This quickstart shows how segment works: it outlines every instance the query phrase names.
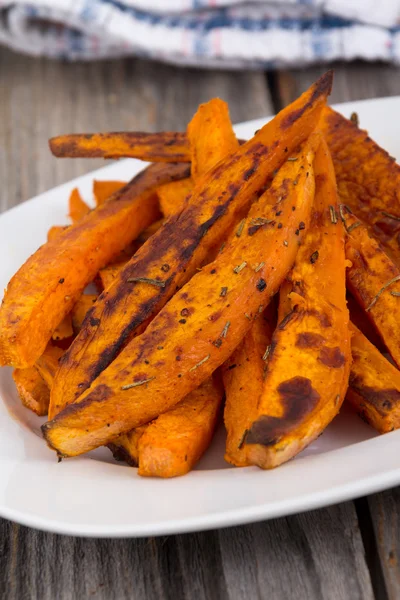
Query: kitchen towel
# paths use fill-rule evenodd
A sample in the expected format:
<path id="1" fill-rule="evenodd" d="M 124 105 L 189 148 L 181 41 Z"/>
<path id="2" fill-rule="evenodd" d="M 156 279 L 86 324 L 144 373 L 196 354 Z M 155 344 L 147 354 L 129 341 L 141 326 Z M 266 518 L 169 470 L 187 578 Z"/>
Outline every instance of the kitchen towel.
<path id="1" fill-rule="evenodd" d="M 22 52 L 66 60 L 86 59 L 90 60 L 131 55 L 146 57 L 176 64 L 215 68 L 270 68 L 301 65 L 338 60 L 366 59 L 400 63 L 400 0 L 276 0 L 272 2 L 261 0 L 247 2 L 235 0 L 0 0 L 0 42 Z"/>

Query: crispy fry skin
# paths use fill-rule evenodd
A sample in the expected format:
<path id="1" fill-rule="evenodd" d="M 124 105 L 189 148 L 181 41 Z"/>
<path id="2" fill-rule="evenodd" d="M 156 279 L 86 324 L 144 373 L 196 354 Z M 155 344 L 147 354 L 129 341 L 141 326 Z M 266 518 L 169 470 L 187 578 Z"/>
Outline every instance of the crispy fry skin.
<path id="1" fill-rule="evenodd" d="M 56 328 L 52 336 L 52 340 L 61 340 L 66 339 L 72 337 L 74 333 L 73 329 L 72 324 L 71 314 L 67 314 L 63 319 Z"/>
<path id="2" fill-rule="evenodd" d="M 159 187 L 157 191 L 160 205 L 160 209 L 164 217 L 168 217 L 181 211 L 184 205 L 185 200 L 193 192 L 193 180 L 190 178 L 179 181 L 166 184 Z"/>
<path id="3" fill-rule="evenodd" d="M 146 227 L 157 218 L 158 206 L 153 191 L 161 182 L 186 176 L 186 167 L 160 164 L 151 166 L 137 176 L 109 202 L 95 209 L 52 241 L 45 244 L 30 257 L 9 282 L 0 311 L 0 363 L 20 367 L 32 366 L 43 352 L 57 325 L 72 308 L 88 283 L 92 281 L 99 269 L 108 263 L 133 239 Z"/>
<path id="4" fill-rule="evenodd" d="M 351 359 L 348 311 L 346 306 L 345 283 L 344 232 L 342 222 L 332 223 L 329 206 L 337 208 L 337 195 L 334 171 L 327 146 L 324 141 L 317 151 L 314 165 L 316 188 L 311 227 L 298 253 L 295 265 L 291 274 L 292 290 L 290 297 L 292 310 L 279 324 L 272 339 L 262 394 L 257 407 L 257 415 L 250 427 L 247 435 L 243 432 L 249 462 L 262 468 L 273 468 L 293 457 L 319 435 L 338 412 L 347 390 Z M 283 303 L 287 303 L 287 293 L 283 288 Z"/>
<path id="5" fill-rule="evenodd" d="M 47 237 L 47 241 L 51 241 L 53 240 L 66 230 L 70 226 L 66 225 L 68 226 L 53 226 L 48 230 Z"/>
<path id="6" fill-rule="evenodd" d="M 381 433 L 385 433 L 400 427 L 400 373 L 351 322 L 351 345 L 353 360 L 346 400 L 352 404 L 363 419 Z"/>
<path id="7" fill-rule="evenodd" d="M 220 381 L 210 378 L 190 393 L 171 410 L 161 415 L 146 427 L 138 440 L 139 476 L 169 478 L 183 475 L 189 472 L 196 464 L 210 444 L 220 411 L 223 395 L 223 389 Z"/>
<path id="8" fill-rule="evenodd" d="M 349 289 L 361 306 L 366 311 L 396 364 L 400 366 L 400 329 L 398 319 L 400 304 L 400 271 L 384 251 L 377 241 L 369 235 L 367 228 L 353 215 L 349 213 L 342 206 L 342 213 L 347 231 L 346 242 L 346 258 L 351 261 L 352 265 L 347 272 L 347 281 Z"/>
<path id="9" fill-rule="evenodd" d="M 39 416 L 43 416 L 47 415 L 50 398 L 50 392 L 49 388 L 35 367 L 28 367 L 30 368 L 18 369 L 13 370 L 13 377 L 19 396 L 24 406 L 34 412 Z"/>
<path id="10" fill-rule="evenodd" d="M 74 456 L 111 441 L 119 434 L 146 423 L 172 407 L 210 376 L 213 371 L 226 360 L 250 328 L 252 322 L 267 305 L 295 260 L 299 242 L 308 226 L 314 192 L 314 181 L 312 163 L 315 145 L 319 143 L 319 136 L 312 135 L 295 162 L 286 162 L 275 178 L 271 187 L 251 208 L 240 236 L 234 235 L 214 262 L 203 268 L 174 296 L 149 325 L 144 333 L 131 341 L 111 364 L 76 401 L 68 406 L 42 429 L 48 444 L 62 456 Z"/>
<path id="11" fill-rule="evenodd" d="M 126 462 L 129 466 L 138 467 L 139 463 L 139 440 L 149 425 L 146 424 L 116 437 L 113 441 L 108 444 L 108 447 L 116 460 Z"/>
<path id="12" fill-rule="evenodd" d="M 239 143 L 232 128 L 229 113 L 229 109 L 227 103 L 218 98 L 214 98 L 208 102 L 200 105 L 196 113 L 187 128 L 187 133 L 190 147 L 191 157 L 191 175 L 195 181 L 215 166 L 216 162 L 222 158 L 229 155 L 238 149 Z"/>
<path id="13" fill-rule="evenodd" d="M 346 119 L 329 107 L 325 107 L 319 124 L 325 135 L 332 154 L 337 181 L 340 200 L 351 208 L 355 214 L 371 227 L 372 232 L 379 240 L 398 265 L 400 264 L 400 167 L 390 155 L 370 139 L 367 132 L 358 128 L 354 123 Z"/>
<path id="14" fill-rule="evenodd" d="M 93 305 L 97 299 L 97 295 L 93 294 L 82 294 L 72 309 L 71 314 L 72 322 L 72 326 L 75 334 L 77 334 L 80 330 L 84 319 L 88 311 Z"/>
<path id="15" fill-rule="evenodd" d="M 164 223 L 164 219 L 159 219 L 150 225 L 144 230 L 141 233 L 137 239 L 138 245 L 138 247 L 146 241 L 160 229 Z"/>
<path id="16" fill-rule="evenodd" d="M 97 205 L 103 204 L 108 198 L 118 191 L 127 184 L 127 182 L 107 180 L 99 180 L 93 179 L 93 194 Z"/>
<path id="17" fill-rule="evenodd" d="M 130 157 L 152 162 L 191 162 L 189 144 L 185 133 L 175 132 L 148 133 L 138 132 L 117 132 L 115 133 L 78 134 L 63 135 L 51 138 L 49 142 L 50 149 L 54 156 L 75 158 L 80 157 L 88 157 L 117 158 Z"/>
<path id="18" fill-rule="evenodd" d="M 90 208 L 83 200 L 78 189 L 74 188 L 71 193 L 69 199 L 69 216 L 73 222 L 71 223 L 76 223 L 82 219 L 86 215 L 90 212 Z"/>
<path id="19" fill-rule="evenodd" d="M 59 365 L 59 361 L 64 352 L 63 350 L 51 344 L 49 344 L 44 352 L 40 358 L 36 361 L 35 367 L 38 371 L 46 383 L 49 389 L 51 389 L 54 379 L 54 377 Z"/>
<path id="20" fill-rule="evenodd" d="M 314 126 L 330 90 L 332 75 L 328 73 L 291 105 L 282 111 L 234 154 L 224 160 L 202 178 L 195 187 L 189 205 L 180 213 L 170 217 L 158 232 L 143 245 L 114 282 L 99 298 L 91 314 L 92 321 L 86 320 L 81 332 L 74 341 L 66 355 L 53 387 L 50 411 L 51 418 L 68 403 L 73 402 L 114 359 L 128 340 L 142 331 L 150 320 L 176 291 L 177 287 L 186 283 L 208 255 L 211 248 L 221 245 L 226 233 L 243 214 L 265 181 L 299 143 L 308 137 Z M 131 283 L 137 277 L 160 281 L 164 287 L 142 283 Z"/>
<path id="21" fill-rule="evenodd" d="M 225 460 L 236 466 L 245 466 L 249 464 L 246 456 L 248 447 L 243 442 L 243 433 L 249 429 L 257 410 L 257 404 L 262 392 L 264 380 L 264 371 L 266 363 L 263 359 L 270 344 L 276 322 L 275 306 L 271 303 L 261 317 L 256 320 L 249 331 L 240 344 L 222 367 L 224 388 L 225 388 L 226 400 L 224 412 L 224 420 L 227 433 Z"/>

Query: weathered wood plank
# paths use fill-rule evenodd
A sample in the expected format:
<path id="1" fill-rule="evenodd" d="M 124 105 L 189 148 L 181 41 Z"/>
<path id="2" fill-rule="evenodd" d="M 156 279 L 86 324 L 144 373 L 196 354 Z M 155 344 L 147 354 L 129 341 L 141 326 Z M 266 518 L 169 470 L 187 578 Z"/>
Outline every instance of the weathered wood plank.
<path id="1" fill-rule="evenodd" d="M 355 513 L 351 502 L 324 510 L 253 525 L 195 534 L 136 540 L 94 540 L 52 535 L 1 521 L 0 526 L 1 547 L 0 594 L 8 600 L 22 600 L 30 598 L 69 600 L 77 598 L 153 600 L 232 600 L 265 599 L 284 600 L 294 597 L 299 600 L 370 600 L 374 598 L 365 561 Z"/>
<path id="2" fill-rule="evenodd" d="M 0 182 L 0 209 L 3 210 L 56 185 L 103 165 L 105 161 L 82 159 L 57 159 L 51 156 L 47 144 L 48 138 L 61 133 L 93 131 L 184 129 L 199 103 L 218 96 L 230 102 L 233 122 L 259 117 L 273 112 L 263 74 L 252 73 L 210 72 L 175 68 L 140 60 L 106 61 L 95 63 L 59 63 L 17 55 L 3 48 L 0 51 L 0 74 L 2 82 L 0 89 Z"/>
<path id="3" fill-rule="evenodd" d="M 333 64 L 334 74 L 334 83 L 332 92 L 329 102 L 334 103 L 396 95 L 400 94 L 400 71 L 395 67 L 382 64 L 373 64 L 358 62 L 348 64 Z M 301 70 L 285 71 L 277 73 L 275 77 L 276 87 L 274 98 L 280 105 L 276 108 L 280 108 L 293 100 L 330 67 L 322 65 Z"/>

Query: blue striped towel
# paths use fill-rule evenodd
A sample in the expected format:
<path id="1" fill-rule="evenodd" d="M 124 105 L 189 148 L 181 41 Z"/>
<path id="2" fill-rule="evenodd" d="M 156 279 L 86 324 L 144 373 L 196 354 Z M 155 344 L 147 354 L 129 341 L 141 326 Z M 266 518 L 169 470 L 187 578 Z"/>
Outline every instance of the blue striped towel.
<path id="1" fill-rule="evenodd" d="M 211 67 L 246 68 L 265 68 L 361 58 L 369 60 L 381 60 L 400 63 L 400 0 L 276 0 L 272 2 L 260 0 L 249 2 L 238 0 L 0 0 L 0 43 L 30 54 L 73 60 L 136 55 L 178 64 Z"/>

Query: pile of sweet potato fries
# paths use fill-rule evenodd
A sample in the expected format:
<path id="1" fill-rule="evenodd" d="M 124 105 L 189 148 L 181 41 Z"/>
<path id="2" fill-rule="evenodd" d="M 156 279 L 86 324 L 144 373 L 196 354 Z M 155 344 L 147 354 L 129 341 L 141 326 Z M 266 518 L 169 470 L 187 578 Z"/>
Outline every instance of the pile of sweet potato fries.
<path id="1" fill-rule="evenodd" d="M 184 133 L 121 133 L 66 135 L 49 140 L 53 154 L 60 157 L 134 157 L 152 163 L 129 182 L 93 181 L 96 208 L 90 210 L 75 189 L 68 200 L 71 225 L 51 227 L 47 242 L 32 255 L 9 282 L 0 311 L 0 363 L 15 367 L 13 376 L 23 405 L 49 420 L 41 428 L 48 444 L 61 458 L 79 455 L 106 444 L 117 458 L 139 467 L 139 475 L 166 477 L 181 475 L 192 469 L 210 443 L 223 407 L 227 436 L 225 460 L 237 466 L 274 467 L 290 459 L 321 434 L 347 400 L 365 420 L 382 433 L 400 426 L 400 331 L 397 311 L 400 304 L 400 167 L 355 122 L 344 118 L 325 104 L 333 83 L 330 71 L 244 143 L 235 137 L 226 103 L 216 98 L 200 106 Z M 87 293 L 89 283 L 99 294 Z"/>

